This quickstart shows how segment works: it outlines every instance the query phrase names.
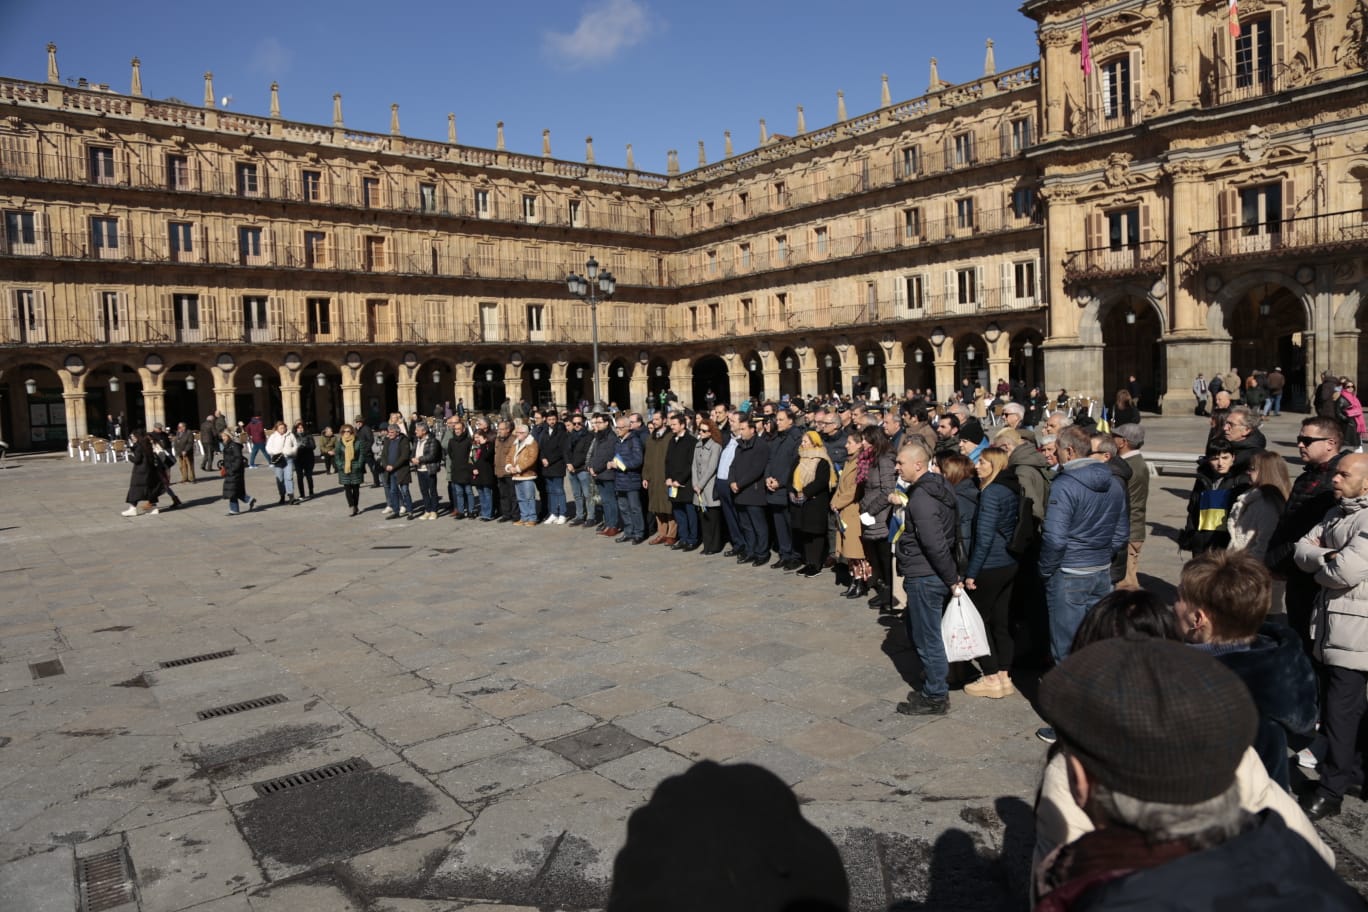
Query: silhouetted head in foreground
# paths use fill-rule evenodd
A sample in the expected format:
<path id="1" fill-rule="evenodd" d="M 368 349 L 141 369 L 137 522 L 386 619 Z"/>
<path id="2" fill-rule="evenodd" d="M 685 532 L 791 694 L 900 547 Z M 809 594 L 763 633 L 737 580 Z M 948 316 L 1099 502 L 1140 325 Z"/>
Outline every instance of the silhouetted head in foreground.
<path id="1" fill-rule="evenodd" d="M 842 861 L 831 839 L 802 817 L 795 794 L 775 774 L 752 764 L 723 765 L 704 760 L 683 774 L 662 781 L 647 804 L 629 816 L 626 842 L 616 859 L 607 912 L 703 912 L 843 912 L 848 908 L 849 889 Z"/>

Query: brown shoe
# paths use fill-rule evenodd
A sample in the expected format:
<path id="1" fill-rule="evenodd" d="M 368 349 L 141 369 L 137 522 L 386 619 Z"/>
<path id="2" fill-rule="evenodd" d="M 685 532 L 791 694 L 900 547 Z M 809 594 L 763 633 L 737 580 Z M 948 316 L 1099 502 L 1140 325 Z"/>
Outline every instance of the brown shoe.
<path id="1" fill-rule="evenodd" d="M 658 545 L 664 542 L 665 538 L 659 535 L 651 540 L 647 544 L 654 545 Z"/>
<path id="2" fill-rule="evenodd" d="M 607 537 L 614 537 L 620 534 L 621 530 L 615 527 L 608 527 L 597 534 Z"/>
<path id="3" fill-rule="evenodd" d="M 660 540 L 658 543 L 667 546 L 672 546 L 677 542 L 677 538 L 671 537 L 667 537 Z"/>

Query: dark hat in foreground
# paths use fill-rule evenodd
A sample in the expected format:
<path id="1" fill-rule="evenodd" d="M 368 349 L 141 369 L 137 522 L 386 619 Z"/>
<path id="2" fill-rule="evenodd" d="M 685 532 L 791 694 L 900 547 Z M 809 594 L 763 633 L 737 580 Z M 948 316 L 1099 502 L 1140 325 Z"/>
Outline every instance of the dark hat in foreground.
<path id="1" fill-rule="evenodd" d="M 1169 641 L 1119 638 L 1101 641 L 1072 654 L 1042 680 L 1039 701 L 1043 717 L 1054 727 L 1066 749 L 1080 760 L 1091 776 L 1112 790 L 1142 800 L 1174 804 L 1194 804 L 1215 797 L 1230 787 L 1240 760 L 1254 739 L 1259 717 L 1245 684 L 1217 660 L 1191 647 Z"/>
<path id="2" fill-rule="evenodd" d="M 831 912 L 848 909 L 849 889 L 843 864 L 831 839 L 802 817 L 795 794 L 773 773 L 752 764 L 723 765 L 706 761 L 660 783 L 648 803 L 630 814 L 626 842 L 615 860 L 608 912 L 682 912 L 696 909 L 711 912 L 776 912 L 791 909 Z"/>

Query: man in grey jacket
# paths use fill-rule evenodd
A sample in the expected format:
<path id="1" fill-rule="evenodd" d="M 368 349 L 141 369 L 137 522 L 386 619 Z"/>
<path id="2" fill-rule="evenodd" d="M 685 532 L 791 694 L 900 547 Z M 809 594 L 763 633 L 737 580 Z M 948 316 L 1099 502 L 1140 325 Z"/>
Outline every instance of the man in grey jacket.
<path id="1" fill-rule="evenodd" d="M 896 505 L 905 502 L 904 526 L 897 545 L 898 566 L 906 596 L 905 621 L 909 638 L 915 647 L 924 669 L 925 680 L 921 689 L 909 691 L 907 701 L 897 704 L 896 711 L 906 715 L 939 715 L 948 712 L 948 666 L 941 630 L 941 620 L 952 590 L 958 590 L 960 582 L 952 550 L 959 522 L 954 491 L 943 476 L 929 471 L 931 456 L 919 442 L 907 442 L 898 453 L 896 464 L 899 477 L 910 486 L 905 496 L 896 494 L 889 498 Z"/>
<path id="2" fill-rule="evenodd" d="M 1343 797 L 1350 788 L 1364 786 L 1362 759 L 1357 746 L 1360 725 L 1368 709 L 1368 567 L 1368 454 L 1347 454 L 1338 461 L 1331 483 L 1338 504 L 1297 543 L 1294 555 L 1296 566 L 1322 587 L 1313 605 L 1311 628 L 1314 657 L 1321 662 L 1325 693 L 1321 719 L 1328 746 L 1327 756 L 1321 764 L 1319 786 L 1302 800 L 1302 806 L 1312 821 L 1339 814 Z"/>
<path id="3" fill-rule="evenodd" d="M 1081 428 L 1073 426 L 1062 429 L 1057 437 L 1060 471 L 1052 483 L 1043 526 L 1039 574 L 1045 582 L 1050 628 L 1051 652 L 1056 662 L 1062 661 L 1069 653 L 1075 632 L 1088 610 L 1112 589 L 1109 570 L 1113 557 L 1126 547 L 1129 535 L 1128 499 L 1125 487 L 1106 464 L 1093 459 L 1090 435 Z"/>

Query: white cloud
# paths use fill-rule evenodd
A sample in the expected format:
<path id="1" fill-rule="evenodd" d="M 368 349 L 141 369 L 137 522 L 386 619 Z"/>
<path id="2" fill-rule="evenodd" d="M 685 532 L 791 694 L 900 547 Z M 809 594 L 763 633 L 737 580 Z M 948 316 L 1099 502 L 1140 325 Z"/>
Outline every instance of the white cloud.
<path id="1" fill-rule="evenodd" d="M 267 37 L 257 43 L 248 64 L 250 72 L 264 77 L 277 78 L 282 77 L 290 69 L 293 53 L 274 37 Z"/>
<path id="2" fill-rule="evenodd" d="M 543 34 L 543 45 L 546 53 L 556 63 L 569 69 L 602 63 L 610 60 L 623 50 L 639 43 L 651 34 L 655 26 L 645 5 L 637 0 L 598 0 L 585 8 L 578 23 L 571 32 L 548 31 Z"/>

